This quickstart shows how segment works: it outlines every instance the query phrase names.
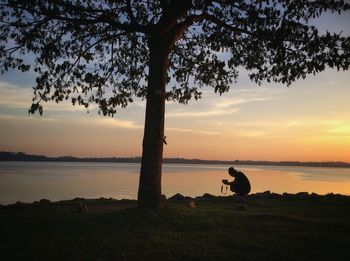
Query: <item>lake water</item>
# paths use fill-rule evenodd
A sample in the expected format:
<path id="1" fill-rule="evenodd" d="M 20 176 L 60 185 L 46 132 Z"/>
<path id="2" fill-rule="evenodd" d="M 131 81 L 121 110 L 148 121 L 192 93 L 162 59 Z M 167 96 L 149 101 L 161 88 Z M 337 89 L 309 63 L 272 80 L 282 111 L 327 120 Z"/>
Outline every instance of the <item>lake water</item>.
<path id="1" fill-rule="evenodd" d="M 80 197 L 88 198 L 111 197 L 117 199 L 136 199 L 139 177 L 140 164 L 128 163 L 81 163 L 35 162 L 0 162 L 0 204 L 10 204 L 18 201 L 31 202 L 45 198 L 55 201 Z M 334 193 L 350 195 L 350 168 L 287 167 L 275 166 L 252 166 L 240 165 L 234 167 L 245 173 L 251 181 L 252 193 L 261 192 L 268 190 L 272 192 L 281 193 L 285 192 L 294 193 L 303 191 L 321 194 Z M 228 165 L 163 164 L 162 193 L 168 197 L 178 193 L 189 196 L 199 196 L 205 193 L 220 195 L 221 179 L 233 180 L 227 173 Z"/>

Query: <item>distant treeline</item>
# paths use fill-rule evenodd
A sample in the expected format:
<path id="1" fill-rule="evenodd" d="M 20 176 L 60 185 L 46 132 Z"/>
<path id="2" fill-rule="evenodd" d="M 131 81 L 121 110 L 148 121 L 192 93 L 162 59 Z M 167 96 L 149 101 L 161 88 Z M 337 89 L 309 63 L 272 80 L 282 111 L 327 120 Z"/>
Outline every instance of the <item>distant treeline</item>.
<path id="1" fill-rule="evenodd" d="M 298 166 L 321 167 L 350 167 L 350 163 L 344 162 L 310 162 L 288 161 L 263 161 L 241 160 L 228 161 L 210 160 L 193 159 L 177 158 L 167 158 L 163 159 L 163 163 L 186 164 L 213 164 L 238 165 L 258 165 L 281 166 Z M 82 158 L 69 156 L 55 157 L 49 157 L 41 155 L 31 155 L 21 152 L 0 152 L 0 161 L 38 161 L 61 162 L 113 162 L 136 163 L 141 163 L 141 157 L 103 157 L 105 158 L 88 157 Z"/>
<path id="2" fill-rule="evenodd" d="M 49 157 L 41 155 L 32 155 L 21 152 L 0 152 L 0 161 L 38 161 L 61 162 L 126 162 L 137 163 L 141 162 L 141 158 L 139 157 L 132 157 L 124 158 L 110 157 L 102 158 L 90 157 L 82 158 L 70 156 L 53 157 Z"/>

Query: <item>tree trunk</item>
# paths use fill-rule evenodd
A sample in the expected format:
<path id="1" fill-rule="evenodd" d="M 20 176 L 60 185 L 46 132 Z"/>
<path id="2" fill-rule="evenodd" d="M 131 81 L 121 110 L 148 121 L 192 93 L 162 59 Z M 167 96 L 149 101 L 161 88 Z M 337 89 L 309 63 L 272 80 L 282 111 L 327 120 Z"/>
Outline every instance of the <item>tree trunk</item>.
<path id="1" fill-rule="evenodd" d="M 142 159 L 139 184 L 138 197 L 138 206 L 144 208 L 150 208 L 155 209 L 160 207 L 161 201 L 161 186 L 162 164 L 163 152 L 164 130 L 165 102 L 169 49 L 165 35 L 158 35 L 156 36 L 151 36 L 149 43 L 150 55 L 149 74 L 147 96 L 144 131 Z"/>

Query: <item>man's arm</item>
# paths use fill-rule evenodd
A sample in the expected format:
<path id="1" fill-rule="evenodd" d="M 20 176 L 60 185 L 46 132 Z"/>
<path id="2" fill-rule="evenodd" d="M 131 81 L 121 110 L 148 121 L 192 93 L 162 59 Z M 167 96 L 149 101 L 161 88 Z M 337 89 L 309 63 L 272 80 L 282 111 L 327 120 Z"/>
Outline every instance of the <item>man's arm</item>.
<path id="1" fill-rule="evenodd" d="M 226 185 L 230 185 L 233 184 L 234 181 L 230 182 L 228 180 L 224 179 L 223 178 L 222 183 Z"/>

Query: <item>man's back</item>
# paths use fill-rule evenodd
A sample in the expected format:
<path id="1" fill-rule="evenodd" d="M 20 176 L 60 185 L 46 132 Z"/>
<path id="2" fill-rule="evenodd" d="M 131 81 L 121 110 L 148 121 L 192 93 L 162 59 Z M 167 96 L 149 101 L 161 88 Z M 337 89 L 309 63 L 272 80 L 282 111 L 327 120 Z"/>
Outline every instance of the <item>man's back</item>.
<path id="1" fill-rule="evenodd" d="M 251 189 L 250 183 L 248 179 L 242 172 L 238 171 L 235 174 L 235 179 L 231 186 L 234 188 L 230 188 L 232 192 L 233 191 L 236 192 L 242 196 L 248 195 Z"/>

